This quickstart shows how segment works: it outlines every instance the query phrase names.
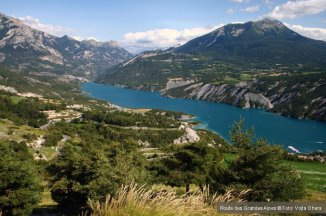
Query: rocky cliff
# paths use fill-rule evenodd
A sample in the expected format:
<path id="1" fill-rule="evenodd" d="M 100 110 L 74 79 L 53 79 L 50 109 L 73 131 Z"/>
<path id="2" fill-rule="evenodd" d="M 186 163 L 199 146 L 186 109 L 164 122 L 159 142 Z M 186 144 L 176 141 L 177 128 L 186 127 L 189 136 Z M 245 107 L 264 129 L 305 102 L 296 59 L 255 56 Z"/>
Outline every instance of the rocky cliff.
<path id="1" fill-rule="evenodd" d="M 309 118 L 326 121 L 326 97 L 323 95 L 326 89 L 326 83 L 325 79 L 314 79 L 305 81 L 303 85 L 302 81 L 290 82 L 285 79 L 282 82 L 282 78 L 278 78 L 272 81 L 264 79 L 245 82 L 240 82 L 234 85 L 228 84 L 207 84 L 200 82 L 193 82 L 189 84 L 170 88 L 167 90 L 163 90 L 162 94 L 171 97 L 179 97 L 203 100 L 219 102 L 225 103 L 243 108 L 264 108 L 273 112 L 280 113 L 287 116 L 299 118 Z"/>

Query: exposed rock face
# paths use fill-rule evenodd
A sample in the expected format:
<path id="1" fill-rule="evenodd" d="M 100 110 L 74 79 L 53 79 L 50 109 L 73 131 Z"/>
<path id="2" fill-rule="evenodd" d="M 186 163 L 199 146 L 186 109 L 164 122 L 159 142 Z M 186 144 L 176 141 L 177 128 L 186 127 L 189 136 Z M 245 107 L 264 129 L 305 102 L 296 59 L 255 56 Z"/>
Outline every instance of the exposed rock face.
<path id="1" fill-rule="evenodd" d="M 273 103 L 272 105 L 268 98 L 261 94 L 248 93 L 244 95 L 244 98 L 246 102 L 244 107 L 246 108 L 250 108 L 252 106 L 249 104 L 253 103 L 257 103 L 265 108 L 269 109 L 273 108 Z"/>
<path id="2" fill-rule="evenodd" d="M 19 92 L 14 88 L 9 86 L 0 85 L 0 90 L 2 90 L 10 93 L 14 93 L 15 94 Z"/>
<path id="3" fill-rule="evenodd" d="M 211 84 L 207 84 L 200 83 L 189 86 L 187 89 L 190 93 L 189 94 L 189 98 L 200 99 L 204 100 L 208 99 L 213 95 L 215 95 L 217 98 L 222 99 L 221 96 L 223 97 L 223 93 L 224 93 L 226 89 L 225 90 L 226 85 L 216 86 Z"/>
<path id="4" fill-rule="evenodd" d="M 200 138 L 196 131 L 197 130 L 195 130 L 191 128 L 186 124 L 181 126 L 181 129 L 185 129 L 185 131 L 186 133 L 182 136 L 175 140 L 174 139 L 174 144 L 184 144 L 196 142 L 200 141 Z"/>
<path id="5" fill-rule="evenodd" d="M 188 85 L 195 82 L 196 81 L 192 79 L 188 80 L 184 80 L 181 78 L 178 78 L 174 79 L 169 79 L 166 85 L 166 88 L 162 91 L 164 91 L 175 88 L 180 87 L 187 85 Z"/>
<path id="6" fill-rule="evenodd" d="M 274 108 L 268 98 L 261 94 L 247 93 L 248 89 L 239 87 L 241 86 L 245 87 L 243 83 L 232 87 L 227 84 L 217 85 L 211 84 L 195 83 L 190 85 L 189 85 L 184 89 L 184 93 L 185 93 L 184 97 L 189 98 L 204 100 L 222 102 L 227 103 L 238 106 L 241 106 L 245 108 L 254 107 L 263 107 L 269 109 Z M 170 89 L 171 91 L 166 93 L 168 94 L 174 91 Z M 241 104 L 243 100 L 245 104 Z"/>
<path id="7" fill-rule="evenodd" d="M 0 64 L 24 71 L 44 71 L 62 74 L 68 72 L 72 74 L 89 78 L 93 77 L 98 73 L 114 65 L 122 62 L 131 57 L 130 53 L 119 46 L 117 42 L 113 41 L 105 42 L 99 42 L 92 40 L 81 41 L 81 42 L 67 36 L 59 37 L 53 36 L 43 32 L 34 29 L 24 24 L 20 20 L 1 14 L 0 15 Z"/>
<path id="8" fill-rule="evenodd" d="M 313 98 L 304 94 L 321 94 L 320 89 L 324 89 L 326 85 L 325 81 L 320 80 L 316 83 L 308 82 L 304 85 L 299 83 L 295 83 L 291 85 L 282 81 L 277 81 L 273 84 L 269 86 L 266 86 L 265 82 L 254 79 L 255 80 L 244 82 L 240 82 L 234 85 L 224 84 L 217 85 L 213 84 L 205 84 L 201 82 L 195 82 L 179 87 L 172 88 L 162 93 L 165 95 L 175 97 L 181 97 L 225 103 L 244 108 L 255 108 L 260 107 L 289 116 L 293 115 L 292 111 L 287 109 L 288 107 L 293 108 L 295 113 L 298 108 L 291 103 L 302 100 L 304 101 L 309 100 L 311 101 L 303 107 L 301 103 L 297 106 L 302 106 L 303 110 L 300 108 L 301 112 L 299 116 L 294 116 L 292 117 L 305 118 L 306 115 L 315 119 L 324 120 L 326 115 L 326 98 L 324 97 Z M 309 89 L 307 90 L 309 91 L 297 90 L 301 88 Z M 284 85 L 286 85 L 288 90 L 284 90 Z M 178 95 L 174 95 L 176 91 Z"/>
<path id="9" fill-rule="evenodd" d="M 5 59 L 5 54 L 1 53 L 0 54 L 0 63 L 4 61 Z"/>

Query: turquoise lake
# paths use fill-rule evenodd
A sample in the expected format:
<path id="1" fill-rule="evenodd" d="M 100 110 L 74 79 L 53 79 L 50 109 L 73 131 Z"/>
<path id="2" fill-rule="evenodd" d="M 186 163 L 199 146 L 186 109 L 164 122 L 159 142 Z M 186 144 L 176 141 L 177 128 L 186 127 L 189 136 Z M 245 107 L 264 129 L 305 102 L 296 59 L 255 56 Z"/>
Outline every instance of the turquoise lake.
<path id="1" fill-rule="evenodd" d="M 176 111 L 180 111 L 191 114 L 197 117 L 196 119 L 202 123 L 201 127 L 215 132 L 229 140 L 229 130 L 232 124 L 242 116 L 245 119 L 246 127 L 254 127 L 257 136 L 266 138 L 270 143 L 283 145 L 287 150 L 292 151 L 287 147 L 291 146 L 300 151 L 305 153 L 320 150 L 326 151 L 326 123 L 309 120 L 301 120 L 289 118 L 267 112 L 262 109 L 242 109 L 219 103 L 208 102 L 197 100 L 167 98 L 162 96 L 157 92 L 150 92 L 127 89 L 109 85 L 103 85 L 91 82 L 82 84 L 82 90 L 88 92 L 91 97 L 107 101 L 120 106 L 128 108 L 155 108 Z"/>

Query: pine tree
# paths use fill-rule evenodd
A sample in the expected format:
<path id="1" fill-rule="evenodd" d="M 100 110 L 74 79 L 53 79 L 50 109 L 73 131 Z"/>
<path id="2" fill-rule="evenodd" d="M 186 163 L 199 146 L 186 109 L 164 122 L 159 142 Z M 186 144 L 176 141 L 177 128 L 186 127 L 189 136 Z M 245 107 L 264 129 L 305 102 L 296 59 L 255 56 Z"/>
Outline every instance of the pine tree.
<path id="1" fill-rule="evenodd" d="M 213 183 L 213 187 L 218 190 L 223 190 L 230 187 L 240 189 L 251 189 L 252 191 L 248 194 L 247 199 L 257 201 L 287 201 L 302 198 L 304 195 L 304 187 L 303 180 L 298 172 L 283 163 L 283 150 L 280 146 L 271 145 L 264 139 L 256 138 L 252 129 L 246 130 L 244 128 L 244 122 L 242 118 L 240 121 L 234 124 L 233 128 L 231 130 L 231 141 L 238 149 L 237 158 L 229 163 L 227 168 L 221 170 L 218 174 L 214 172 L 215 180 Z"/>

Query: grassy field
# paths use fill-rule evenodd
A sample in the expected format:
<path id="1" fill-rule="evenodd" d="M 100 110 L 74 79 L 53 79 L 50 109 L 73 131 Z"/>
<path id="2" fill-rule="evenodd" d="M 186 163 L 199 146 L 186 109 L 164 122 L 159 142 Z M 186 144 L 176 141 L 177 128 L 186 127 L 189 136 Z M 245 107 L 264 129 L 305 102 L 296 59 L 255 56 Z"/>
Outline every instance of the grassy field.
<path id="1" fill-rule="evenodd" d="M 303 176 L 305 183 L 306 187 L 309 191 L 307 192 L 312 191 L 324 193 L 324 197 L 326 198 L 326 166 L 325 164 L 315 163 L 304 162 L 290 161 L 283 162 L 291 166 L 295 169 Z M 236 154 L 231 154 L 228 153 L 224 154 L 224 160 L 223 162 L 225 167 L 227 165 L 226 161 L 234 160 L 236 158 Z"/>
<path id="2" fill-rule="evenodd" d="M 24 141 L 23 135 L 26 134 L 34 134 L 38 137 L 46 134 L 46 131 L 45 131 L 25 125 L 18 125 L 8 120 L 4 119 L 0 119 L 0 140 L 12 140 L 18 142 Z M 50 147 L 42 146 L 42 147 L 38 149 L 30 148 L 28 149 L 29 151 L 32 155 L 38 151 L 39 152 L 44 155 L 47 159 L 51 159 L 54 157 L 55 153 L 56 152 L 54 147 Z"/>
<path id="3" fill-rule="evenodd" d="M 234 160 L 236 158 L 236 154 L 229 153 L 225 153 L 223 154 L 224 156 L 224 163 L 225 161 Z"/>
<path id="4" fill-rule="evenodd" d="M 240 80 L 243 81 L 248 81 L 252 79 L 251 75 L 247 74 L 243 74 L 245 73 L 241 74 L 240 75 Z"/>
<path id="5" fill-rule="evenodd" d="M 23 98 L 24 97 L 16 96 L 11 96 L 11 101 L 15 104 L 19 103 Z"/>
<path id="6" fill-rule="evenodd" d="M 306 187 L 309 189 L 326 193 L 326 165 L 324 164 L 314 163 L 302 162 L 298 162 L 294 161 L 294 162 L 287 161 L 284 163 L 291 165 L 294 169 L 298 170 L 305 180 Z"/>
<path id="7" fill-rule="evenodd" d="M 30 154 L 34 155 L 37 151 L 38 152 L 46 157 L 47 160 L 49 160 L 53 159 L 56 154 L 56 151 L 54 147 L 49 147 L 43 146 L 40 148 L 28 148 Z"/>
<path id="8" fill-rule="evenodd" d="M 35 128 L 25 125 L 18 125 L 11 121 L 4 119 L 0 119 L 0 140 L 9 140 L 7 139 L 13 140 L 17 142 L 24 140 L 23 135 L 26 134 L 35 134 L 38 136 L 43 135 L 46 133 L 45 132 L 39 129 Z"/>

